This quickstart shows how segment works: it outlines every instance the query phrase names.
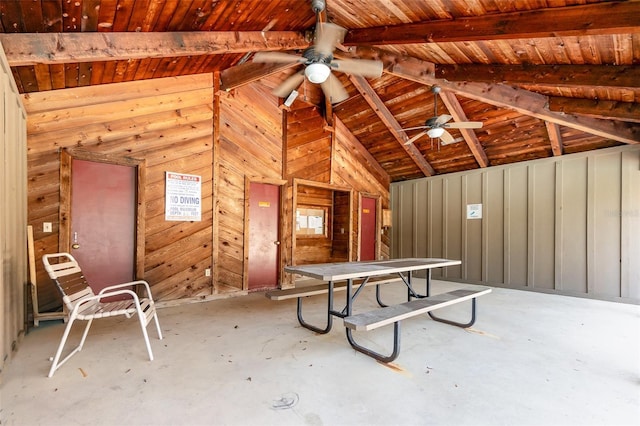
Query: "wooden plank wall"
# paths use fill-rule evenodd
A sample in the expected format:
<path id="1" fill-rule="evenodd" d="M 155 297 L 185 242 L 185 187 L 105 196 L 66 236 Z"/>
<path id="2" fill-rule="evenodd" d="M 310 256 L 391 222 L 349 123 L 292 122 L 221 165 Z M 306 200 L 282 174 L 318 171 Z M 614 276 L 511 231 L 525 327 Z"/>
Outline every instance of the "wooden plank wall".
<path id="1" fill-rule="evenodd" d="M 296 237 L 295 259 L 297 264 L 329 262 L 333 260 L 332 256 L 333 248 L 333 239 L 331 238 L 332 226 L 328 225 L 329 234 L 325 236 L 300 236 Z M 298 185 L 297 198 L 297 207 L 322 207 L 327 209 L 328 214 L 327 223 L 332 225 L 332 219 L 335 215 L 333 208 L 333 191 L 328 189 L 305 185 Z"/>
<path id="2" fill-rule="evenodd" d="M 219 142 L 219 179 L 217 199 L 218 205 L 218 251 L 216 263 L 217 284 L 220 292 L 243 290 L 243 276 L 246 260 L 244 256 L 245 192 L 245 175 L 250 180 L 264 182 L 276 182 L 282 178 L 283 169 L 282 150 L 282 117 L 276 98 L 271 95 L 266 87 L 256 84 L 251 84 L 234 90 L 230 93 L 220 95 Z"/>
<path id="3" fill-rule="evenodd" d="M 332 251 L 330 256 L 333 262 L 348 261 L 353 260 L 353 254 L 349 254 L 349 212 L 351 205 L 349 198 L 350 193 L 336 191 L 333 195 L 333 206 L 334 212 L 332 236 L 333 243 L 331 247 Z"/>
<path id="4" fill-rule="evenodd" d="M 379 196 L 382 209 L 389 209 L 389 192 L 390 178 L 377 162 L 373 159 L 364 147 L 348 130 L 336 116 L 335 121 L 335 141 L 332 162 L 332 182 L 337 185 L 352 188 L 354 191 L 373 196 Z M 356 196 L 355 200 L 352 228 L 352 254 L 356 260 L 359 253 L 358 238 L 358 227 L 360 207 Z M 379 258 L 389 258 L 390 252 L 390 235 L 386 232 L 381 235 Z"/>
<path id="5" fill-rule="evenodd" d="M 328 131 L 320 110 L 316 107 L 296 108 L 287 114 L 286 177 L 296 178 L 335 185 L 336 187 L 353 189 L 352 195 L 357 201 L 357 193 L 379 196 L 382 208 L 388 208 L 390 179 L 388 175 L 358 140 L 349 131 L 336 116 L 333 134 Z M 332 221 L 333 228 L 331 238 L 297 238 L 295 248 L 295 264 L 351 260 L 356 260 L 359 252 L 358 237 L 359 206 L 354 201 L 352 214 L 351 235 L 347 234 L 348 224 Z M 342 193 L 319 188 L 312 188 L 303 185 L 299 186 L 296 203 L 299 205 L 334 206 L 333 217 L 339 219 L 348 216 L 348 197 L 341 197 Z M 389 258 L 390 237 L 386 233 L 381 236 L 380 257 Z M 351 252 L 346 248 L 351 240 Z"/>
<path id="6" fill-rule="evenodd" d="M 221 293 L 246 291 L 245 202 L 247 182 L 255 181 L 285 185 L 282 222 L 282 264 L 290 264 L 292 258 L 293 178 L 337 186 L 379 196 L 383 206 L 388 206 L 388 177 L 343 126 L 334 137 L 317 107 L 304 104 L 285 114 L 266 86 L 256 83 L 214 95 L 214 79 L 210 74 L 112 85 L 95 86 L 23 95 L 28 112 L 29 222 L 34 228 L 42 310 L 59 306 L 58 296 L 40 265 L 41 254 L 59 251 L 60 171 L 60 150 L 80 151 L 145 160 L 146 181 L 144 274 L 159 301 L 199 298 Z M 164 217 L 164 179 L 166 171 L 201 175 L 203 179 L 203 222 L 165 222 Z M 339 229 L 349 229 L 348 224 L 331 222 L 333 234 L 322 244 L 314 243 L 300 259 L 311 261 L 346 260 L 349 255 L 346 244 L 353 241 L 352 252 L 357 254 L 357 208 L 353 203 L 351 234 L 334 234 Z M 333 191 L 307 187 L 299 193 L 301 203 L 333 207 L 334 202 L 345 211 L 348 207 L 348 200 L 335 200 Z M 54 224 L 52 233 L 42 233 L 42 224 L 46 221 Z M 385 239 L 381 252 L 388 256 L 388 243 Z M 213 268 L 212 278 L 204 275 L 205 268 Z"/>
<path id="7" fill-rule="evenodd" d="M 212 250 L 212 161 L 213 95 L 211 74 L 197 75 L 33 93 L 22 96 L 28 115 L 28 223 L 33 226 L 40 288 L 39 301 L 42 310 L 59 306 L 59 299 L 40 263 L 43 254 L 68 249 L 59 246 L 60 150 L 65 148 L 144 160 L 146 173 L 145 235 L 144 276 L 152 285 L 155 299 L 166 300 L 209 295 L 213 292 L 212 278 L 205 276 L 204 268 L 211 268 Z M 165 171 L 202 175 L 202 222 L 169 222 L 164 220 Z M 53 222 L 53 233 L 42 233 L 42 222 Z"/>
<path id="8" fill-rule="evenodd" d="M 27 245 L 27 190 L 26 167 L 26 112 L 3 51 L 0 45 L 0 163 L 2 167 L 0 171 L 0 326 L 0 374 L 2 373 L 25 330 L 25 291 L 28 284 Z"/>
<path id="9" fill-rule="evenodd" d="M 317 107 L 304 104 L 304 106 L 286 113 L 286 122 L 287 141 L 286 150 L 286 179 L 296 178 L 326 183 L 330 183 L 332 166 L 331 161 L 332 140 L 331 133 L 324 127 L 326 123 Z M 294 102 L 293 106 L 298 105 Z"/>

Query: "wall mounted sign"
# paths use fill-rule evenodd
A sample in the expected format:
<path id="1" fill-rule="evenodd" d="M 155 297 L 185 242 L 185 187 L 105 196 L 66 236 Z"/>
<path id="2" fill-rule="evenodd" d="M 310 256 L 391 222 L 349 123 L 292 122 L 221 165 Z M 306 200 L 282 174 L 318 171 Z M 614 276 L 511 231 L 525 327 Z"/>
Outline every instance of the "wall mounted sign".
<path id="1" fill-rule="evenodd" d="M 201 176 L 170 172 L 166 172 L 165 216 L 165 220 L 170 221 L 201 221 L 201 202 L 202 198 L 201 191 Z"/>
<path id="2" fill-rule="evenodd" d="M 481 219 L 482 217 L 482 204 L 468 204 L 467 207 L 467 219 Z"/>
<path id="3" fill-rule="evenodd" d="M 318 237 L 322 236 L 326 236 L 327 229 L 326 222 L 327 212 L 326 208 L 306 208 L 298 207 L 296 211 L 296 236 L 314 236 Z"/>

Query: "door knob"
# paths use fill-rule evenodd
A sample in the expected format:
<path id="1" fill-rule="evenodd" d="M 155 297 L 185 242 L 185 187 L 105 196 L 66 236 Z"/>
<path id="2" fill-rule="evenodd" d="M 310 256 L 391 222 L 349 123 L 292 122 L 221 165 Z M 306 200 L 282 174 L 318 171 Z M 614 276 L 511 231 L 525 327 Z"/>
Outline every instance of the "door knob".
<path id="1" fill-rule="evenodd" d="M 276 245 L 280 245 L 280 241 L 274 241 L 275 246 Z"/>
<path id="2" fill-rule="evenodd" d="M 79 249 L 80 245 L 76 243 L 71 245 L 72 249 Z"/>

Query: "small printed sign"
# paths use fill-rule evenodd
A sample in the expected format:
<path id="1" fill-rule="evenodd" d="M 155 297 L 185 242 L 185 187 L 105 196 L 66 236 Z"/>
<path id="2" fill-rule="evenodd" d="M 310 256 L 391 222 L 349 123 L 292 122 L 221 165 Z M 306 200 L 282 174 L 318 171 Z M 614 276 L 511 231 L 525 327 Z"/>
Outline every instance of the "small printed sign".
<path id="1" fill-rule="evenodd" d="M 201 176 L 170 172 L 166 172 L 165 216 L 165 220 L 170 221 L 201 221 L 201 202 L 202 198 L 201 191 Z"/>
<path id="2" fill-rule="evenodd" d="M 468 204 L 467 207 L 467 219 L 481 219 L 482 217 L 482 204 Z"/>

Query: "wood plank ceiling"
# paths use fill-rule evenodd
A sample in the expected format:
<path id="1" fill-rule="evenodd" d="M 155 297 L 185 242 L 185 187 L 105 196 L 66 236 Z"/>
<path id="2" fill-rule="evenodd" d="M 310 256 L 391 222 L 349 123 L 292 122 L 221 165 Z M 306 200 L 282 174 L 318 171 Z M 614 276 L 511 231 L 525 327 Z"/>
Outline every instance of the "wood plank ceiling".
<path id="1" fill-rule="evenodd" d="M 337 56 L 383 59 L 385 68 L 381 78 L 369 79 L 337 73 L 350 98 L 336 105 L 326 104 L 314 84 L 303 82 L 297 102 L 316 103 L 337 116 L 395 181 L 474 169 L 601 148 L 640 141 L 640 1 L 544 0 L 497 1 L 493 0 L 327 0 L 327 7 L 321 18 L 349 29 Z M 1 41 L 21 93 L 219 71 L 223 90 L 257 81 L 273 88 L 296 70 L 290 66 L 251 63 L 252 53 L 267 50 L 299 53 L 310 44 L 316 19 L 310 1 L 294 0 L 3 0 L 0 4 Z M 407 146 L 404 142 L 418 132 L 401 129 L 423 125 L 434 113 L 433 84 L 443 88 L 437 100 L 438 114 L 449 113 L 457 121 L 482 121 L 482 129 L 450 131 L 459 142 L 444 146 L 426 136 Z"/>

